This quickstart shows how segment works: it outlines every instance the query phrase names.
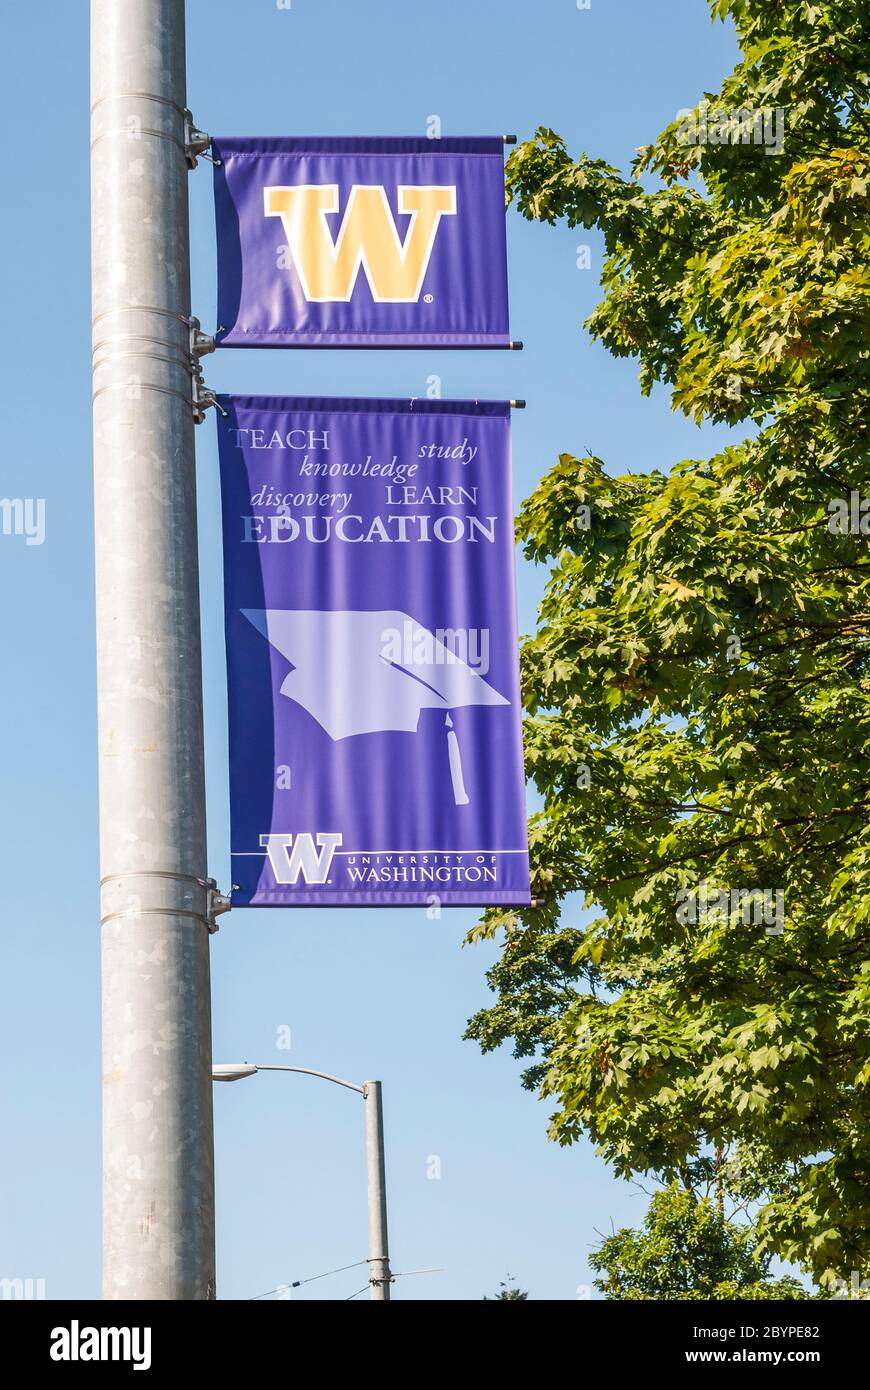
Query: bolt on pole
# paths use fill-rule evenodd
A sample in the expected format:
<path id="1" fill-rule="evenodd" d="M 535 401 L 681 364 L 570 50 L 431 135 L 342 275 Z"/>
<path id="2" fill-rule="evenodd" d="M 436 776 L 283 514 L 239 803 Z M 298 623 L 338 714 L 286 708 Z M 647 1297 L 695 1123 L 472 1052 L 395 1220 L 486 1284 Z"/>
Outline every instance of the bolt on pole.
<path id="1" fill-rule="evenodd" d="M 208 914 L 193 417 L 191 404 L 188 197 L 185 151 L 185 0 L 92 0 L 92 226 L 94 442 L 101 871 L 102 965 L 104 1298 L 197 1300 L 214 1297 L 214 1213 Z"/>
<path id="2" fill-rule="evenodd" d="M 389 1264 L 382 1094 L 381 1081 L 367 1081 L 363 1088 L 365 1112 L 366 1147 L 368 1186 L 369 1263 L 371 1297 L 372 1301 L 389 1301 L 391 1276 Z"/>

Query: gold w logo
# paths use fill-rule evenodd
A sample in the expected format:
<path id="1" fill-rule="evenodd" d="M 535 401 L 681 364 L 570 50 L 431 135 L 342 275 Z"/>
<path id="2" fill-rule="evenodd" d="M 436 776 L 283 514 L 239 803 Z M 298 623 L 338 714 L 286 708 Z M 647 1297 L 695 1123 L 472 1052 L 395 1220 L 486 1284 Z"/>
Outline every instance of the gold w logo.
<path id="1" fill-rule="evenodd" d="M 375 302 L 406 303 L 418 301 L 442 216 L 456 215 L 456 186 L 398 186 L 398 211 L 412 218 L 402 242 L 383 186 L 353 185 L 335 242 L 325 217 L 339 211 L 339 185 L 328 185 L 268 186 L 264 189 L 265 216 L 280 216 L 305 297 L 310 302 L 350 301 L 361 265 L 365 271 Z"/>

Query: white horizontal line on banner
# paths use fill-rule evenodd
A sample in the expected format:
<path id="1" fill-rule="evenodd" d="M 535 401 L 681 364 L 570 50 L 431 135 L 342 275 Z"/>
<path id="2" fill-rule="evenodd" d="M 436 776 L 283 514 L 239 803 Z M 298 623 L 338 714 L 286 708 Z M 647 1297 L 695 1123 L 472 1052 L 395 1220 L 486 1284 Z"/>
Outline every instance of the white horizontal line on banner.
<path id="1" fill-rule="evenodd" d="M 520 849 L 464 849 L 456 850 L 434 849 L 415 849 L 398 850 L 375 850 L 363 849 L 348 851 L 334 851 L 335 856 L 403 854 L 527 854 L 528 850 Z M 266 850 L 256 851 L 231 851 L 232 857 L 266 857 Z"/>

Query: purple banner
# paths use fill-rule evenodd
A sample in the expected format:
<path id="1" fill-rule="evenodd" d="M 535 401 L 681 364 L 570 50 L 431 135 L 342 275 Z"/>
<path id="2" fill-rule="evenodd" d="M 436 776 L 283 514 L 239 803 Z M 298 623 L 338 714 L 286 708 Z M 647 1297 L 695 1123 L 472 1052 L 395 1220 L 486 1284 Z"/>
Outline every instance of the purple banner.
<path id="1" fill-rule="evenodd" d="M 213 140 L 218 266 L 218 345 L 229 347 L 509 347 L 503 143 L 501 139 L 333 138 L 222 138 Z"/>
<path id="2" fill-rule="evenodd" d="M 221 396 L 218 423 L 221 467 L 229 701 L 233 900 L 237 905 L 528 904 L 530 897 L 521 730 L 511 494 L 509 407 L 506 403 L 239 397 Z"/>

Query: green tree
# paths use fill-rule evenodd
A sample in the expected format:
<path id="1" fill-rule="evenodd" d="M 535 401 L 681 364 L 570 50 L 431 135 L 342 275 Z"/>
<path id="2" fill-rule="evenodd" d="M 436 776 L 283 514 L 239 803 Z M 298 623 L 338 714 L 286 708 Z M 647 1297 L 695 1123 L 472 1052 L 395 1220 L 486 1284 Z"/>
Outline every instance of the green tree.
<path id="1" fill-rule="evenodd" d="M 514 1282 L 514 1276 L 508 1274 L 507 1281 L 500 1281 L 499 1290 L 491 1299 L 484 1295 L 484 1301 L 527 1301 L 529 1296 L 528 1292 L 520 1289 Z"/>
<path id="2" fill-rule="evenodd" d="M 680 461 L 671 471 L 609 476 L 599 458 L 563 455 L 522 509 L 518 528 L 529 558 L 552 566 L 536 633 L 522 649 L 528 771 L 545 800 L 530 826 L 534 889 L 546 905 L 520 914 L 492 910 L 472 936 L 504 933 L 504 951 L 488 977 L 498 1001 L 471 1020 L 468 1033 L 487 1051 L 507 1040 L 531 1063 L 523 1079 L 556 1100 L 551 1135 L 566 1144 L 587 1133 L 621 1176 L 654 1171 L 669 1183 L 698 1157 L 727 1156 L 727 1190 L 756 1202 L 759 1251 L 799 1261 L 824 1285 L 866 1268 L 870 1225 L 870 661 L 870 270 L 870 117 L 868 113 L 869 8 L 857 0 L 716 0 L 714 15 L 734 17 L 742 56 L 734 72 L 694 115 L 783 108 L 781 154 L 751 143 L 690 144 L 679 120 L 639 154 L 630 178 L 586 154 L 575 160 L 548 129 L 517 149 L 508 164 L 509 194 L 526 217 L 600 228 L 605 239 L 604 296 L 587 327 L 613 354 L 638 358 L 642 391 L 663 382 L 686 415 L 753 427 L 748 437 L 709 459 Z M 575 894 L 598 913 L 590 924 L 580 922 Z"/>
<path id="3" fill-rule="evenodd" d="M 609 1300 L 729 1300 L 798 1299 L 810 1297 L 798 1281 L 788 1276 L 775 1279 L 770 1276 L 771 1257 L 759 1251 L 753 1227 L 730 1222 L 710 1197 L 697 1198 L 691 1191 L 674 1184 L 654 1194 L 640 1229 L 623 1228 L 604 1239 L 589 1261 L 599 1276 L 593 1283 Z"/>

